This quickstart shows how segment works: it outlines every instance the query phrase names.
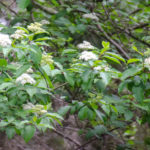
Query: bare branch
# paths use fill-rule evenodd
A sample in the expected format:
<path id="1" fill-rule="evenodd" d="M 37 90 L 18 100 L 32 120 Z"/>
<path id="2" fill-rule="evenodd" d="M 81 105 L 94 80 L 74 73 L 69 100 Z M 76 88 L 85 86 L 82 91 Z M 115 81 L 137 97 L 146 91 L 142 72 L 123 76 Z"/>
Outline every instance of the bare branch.
<path id="1" fill-rule="evenodd" d="M 150 46 L 150 44 L 143 40 L 135 36 L 128 30 L 124 30 L 124 31 L 127 35 L 140 42 L 143 43 L 143 44 L 148 46 L 149 48 Z"/>
<path id="2" fill-rule="evenodd" d="M 123 54 L 127 59 L 131 58 L 129 56 L 122 47 L 123 46 L 121 46 L 107 34 L 102 28 L 99 24 L 97 24 L 97 28 L 98 28 L 100 32 L 102 32 L 107 40 L 111 43 L 122 53 L 123 53 Z"/>
<path id="3" fill-rule="evenodd" d="M 129 29 L 132 30 L 133 30 L 146 27 L 150 25 L 149 23 L 145 23 L 143 24 L 137 25 Z"/>
<path id="4" fill-rule="evenodd" d="M 5 4 L 1 1 L 0 0 L 0 4 L 5 7 L 11 12 L 17 16 L 19 15 L 12 9 Z"/>
<path id="5" fill-rule="evenodd" d="M 80 150 L 89 144 L 98 139 L 96 138 L 98 137 L 95 137 L 89 140 L 85 143 L 76 149 L 74 150 Z"/>
<path id="6" fill-rule="evenodd" d="M 55 130 L 53 130 L 55 133 L 59 135 L 73 143 L 77 146 L 80 147 L 81 146 L 80 143 L 79 143 L 71 138 L 65 135 L 59 131 Z"/>
<path id="7" fill-rule="evenodd" d="M 41 5 L 33 0 L 32 2 L 33 2 L 35 8 L 37 8 L 45 12 L 45 13 L 52 14 L 56 14 L 58 12 L 56 10 L 52 8 L 48 8 Z"/>
<path id="8" fill-rule="evenodd" d="M 55 90 L 68 84 L 67 82 L 64 83 L 58 86 L 53 90 Z"/>

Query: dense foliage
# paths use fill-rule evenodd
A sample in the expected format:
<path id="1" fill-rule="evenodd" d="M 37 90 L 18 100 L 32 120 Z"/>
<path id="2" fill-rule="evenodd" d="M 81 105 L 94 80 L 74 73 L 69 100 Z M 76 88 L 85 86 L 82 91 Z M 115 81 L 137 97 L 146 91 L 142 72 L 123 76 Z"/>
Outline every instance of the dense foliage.
<path id="1" fill-rule="evenodd" d="M 89 1 L 59 0 L 61 1 L 52 0 L 47 2 L 43 0 L 17 0 L 19 11 L 11 20 L 9 27 L 1 25 L 0 42 L 1 51 L 0 66 L 0 127 L 1 131 L 5 131 L 8 137 L 12 139 L 15 134 L 21 135 L 27 143 L 32 138 L 36 130 L 45 131 L 49 128 L 57 132 L 57 126 L 63 126 L 62 120 L 67 120 L 68 116 L 74 115 L 80 130 L 79 134 L 83 135 L 88 139 L 103 140 L 108 134 L 115 142 L 114 137 L 120 140 L 114 149 L 131 149 L 136 147 L 136 133 L 138 130 L 137 124 L 141 126 L 150 123 L 150 56 L 150 27 L 149 23 L 150 9 L 148 0 L 131 0 L 121 1 L 119 0 Z M 66 105 L 56 110 L 53 106 L 54 101 L 63 101 Z M 141 141 L 147 148 L 150 144 L 150 135 L 148 135 Z"/>

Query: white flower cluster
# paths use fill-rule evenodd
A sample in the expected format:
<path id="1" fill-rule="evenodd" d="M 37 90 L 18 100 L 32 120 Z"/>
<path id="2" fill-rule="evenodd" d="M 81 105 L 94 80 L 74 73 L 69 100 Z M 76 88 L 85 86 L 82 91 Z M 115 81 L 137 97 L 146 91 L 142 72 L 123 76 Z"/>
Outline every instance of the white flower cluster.
<path id="1" fill-rule="evenodd" d="M 16 30 L 14 34 L 11 35 L 11 37 L 15 39 L 19 39 L 23 38 L 23 37 L 25 33 L 25 31 L 21 30 Z"/>
<path id="2" fill-rule="evenodd" d="M 42 20 L 39 22 L 43 25 L 51 24 L 50 23 L 50 22 L 46 20 Z"/>
<path id="3" fill-rule="evenodd" d="M 103 70 L 106 71 L 110 71 L 110 68 L 107 66 L 98 66 L 93 68 L 95 69 L 93 70 L 99 71 Z"/>
<path id="4" fill-rule="evenodd" d="M 32 109 L 35 105 L 31 104 L 33 103 L 28 102 L 27 104 L 23 104 L 23 109 L 26 110 Z"/>
<path id="5" fill-rule="evenodd" d="M 99 19 L 96 15 L 95 13 L 87 13 L 89 14 L 85 14 L 81 17 L 90 19 L 94 20 L 99 21 Z"/>
<path id="6" fill-rule="evenodd" d="M 16 82 L 19 82 L 23 85 L 27 83 L 34 84 L 37 82 L 29 75 L 30 74 L 24 73 L 16 79 Z"/>
<path id="7" fill-rule="evenodd" d="M 146 66 L 147 65 L 150 66 L 150 57 L 148 58 L 146 58 L 144 62 Z"/>
<path id="8" fill-rule="evenodd" d="M 98 67 L 94 67 L 94 70 L 99 71 L 103 69 L 101 66 L 96 66 Z"/>
<path id="9" fill-rule="evenodd" d="M 37 33 L 41 32 L 45 32 L 45 30 L 41 28 L 42 24 L 40 23 L 34 22 L 36 23 L 31 23 L 31 24 L 27 26 L 27 29 L 33 32 Z"/>
<path id="10" fill-rule="evenodd" d="M 87 41 L 82 41 L 84 42 L 79 44 L 76 46 L 80 49 L 94 49 L 96 48 L 92 45 L 91 44 L 91 43 Z"/>
<path id="11" fill-rule="evenodd" d="M 31 68 L 30 68 L 25 72 L 29 73 L 33 73 L 33 69 Z"/>
<path id="12" fill-rule="evenodd" d="M 84 61 L 93 60 L 97 60 L 98 58 L 98 56 L 92 52 L 84 51 L 83 51 L 80 56 L 79 59 L 86 60 Z"/>
<path id="13" fill-rule="evenodd" d="M 49 65 L 53 63 L 52 56 L 48 54 L 42 54 L 42 58 L 41 63 L 42 64 L 44 65 L 49 64 Z"/>
<path id="14" fill-rule="evenodd" d="M 5 47 L 10 46 L 12 42 L 9 37 L 9 35 L 5 34 L 1 34 L 0 32 L 0 46 Z"/>
<path id="15" fill-rule="evenodd" d="M 32 103 L 28 102 L 28 103 L 23 105 L 23 109 L 26 110 L 32 110 L 36 113 L 38 114 L 42 114 L 47 113 L 47 110 L 44 110 L 44 106 L 39 104 L 33 105 Z"/>

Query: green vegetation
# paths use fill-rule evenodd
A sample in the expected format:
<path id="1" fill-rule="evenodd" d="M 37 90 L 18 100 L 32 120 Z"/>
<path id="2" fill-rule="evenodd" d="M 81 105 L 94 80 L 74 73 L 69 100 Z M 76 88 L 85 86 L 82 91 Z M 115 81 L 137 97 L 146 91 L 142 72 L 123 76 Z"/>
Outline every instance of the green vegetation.
<path id="1" fill-rule="evenodd" d="M 70 116 L 75 116 L 79 133 L 89 142 L 82 144 L 73 143 L 79 148 L 76 149 L 84 148 L 94 140 L 105 141 L 107 136 L 116 144 L 114 148 L 110 146 L 113 150 L 125 150 L 134 149 L 145 150 L 149 148 L 150 142 L 150 134 L 145 134 L 143 139 L 140 139 L 141 145 L 137 146 L 138 139 L 137 136 L 141 126 L 145 126 L 148 133 L 149 132 L 150 116 L 150 24 L 150 2 L 147 0 L 113 0 L 93 1 L 89 0 L 85 1 L 65 0 L 53 0 L 49 1 L 41 0 L 17 0 L 18 12 L 14 12 L 11 8 L 7 11 L 10 24 L 8 27 L 1 24 L 0 39 L 0 123 L 0 130 L 5 132 L 10 140 L 17 134 L 23 137 L 26 143 L 32 138 L 37 130 L 43 132 L 49 129 L 57 133 L 57 126 L 66 126 L 62 123 L 67 120 Z M 58 109 L 54 107 L 60 101 L 66 104 Z M 109 141 L 99 144 L 99 147 L 103 150 L 103 146 Z M 4 9 L 7 4 L 0 2 Z M 117 143 L 115 139 L 118 139 Z"/>

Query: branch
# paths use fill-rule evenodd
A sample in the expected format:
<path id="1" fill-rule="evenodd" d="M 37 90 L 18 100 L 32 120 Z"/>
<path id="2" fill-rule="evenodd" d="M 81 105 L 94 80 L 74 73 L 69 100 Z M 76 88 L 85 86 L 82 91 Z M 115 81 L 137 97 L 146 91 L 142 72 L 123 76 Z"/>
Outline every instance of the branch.
<path id="1" fill-rule="evenodd" d="M 129 29 L 132 30 L 133 30 L 146 27 L 150 25 L 149 23 L 145 23 L 143 24 L 137 25 Z"/>
<path id="2" fill-rule="evenodd" d="M 141 11 L 143 9 L 140 8 L 138 8 L 136 9 L 129 14 L 129 15 L 133 15 Z M 146 4 L 148 5 L 145 5 L 145 7 L 149 7 L 150 5 L 150 4 Z"/>
<path id="3" fill-rule="evenodd" d="M 91 139 L 87 141 L 87 142 L 80 146 L 76 149 L 74 150 L 79 150 L 83 148 L 94 141 L 97 140 L 97 137 L 95 137 Z"/>
<path id="4" fill-rule="evenodd" d="M 17 16 L 19 15 L 12 9 L 5 4 L 1 1 L 0 0 L 0 4 L 5 7 L 11 12 Z"/>
<path id="5" fill-rule="evenodd" d="M 45 12 L 45 13 L 52 14 L 52 15 L 58 13 L 55 9 L 51 8 L 48 8 L 41 5 L 33 0 L 32 2 L 33 2 L 34 7 L 39 9 Z"/>
<path id="6" fill-rule="evenodd" d="M 55 90 L 68 84 L 66 81 L 65 83 L 64 83 L 60 85 L 53 89 Z"/>
<path id="7" fill-rule="evenodd" d="M 137 9 L 131 12 L 130 15 L 132 15 L 136 13 L 137 13 L 142 10 L 141 8 L 137 8 Z"/>
<path id="8" fill-rule="evenodd" d="M 53 130 L 55 133 L 59 135 L 73 143 L 77 146 L 80 147 L 81 146 L 80 143 L 79 143 L 71 138 L 65 135 L 59 131 L 55 130 Z"/>
<path id="9" fill-rule="evenodd" d="M 140 42 L 143 43 L 143 44 L 148 46 L 149 48 L 150 46 L 150 44 L 143 40 L 135 36 L 128 30 L 124 30 L 124 31 L 127 35 Z"/>
<path id="10" fill-rule="evenodd" d="M 98 139 L 99 138 L 95 137 L 89 140 L 85 143 L 76 149 L 77 150 L 79 150 L 83 148 L 94 141 Z M 117 128 L 114 128 L 108 131 L 109 132 L 113 132 L 115 130 L 120 129 L 120 127 L 115 127 Z M 102 136 L 106 135 L 107 134 L 103 134 Z"/>
<path id="11" fill-rule="evenodd" d="M 98 23 L 97 26 L 97 27 L 100 31 L 101 32 L 104 34 L 105 38 L 117 48 L 120 52 L 124 54 L 124 55 L 128 60 L 130 58 L 123 48 L 121 47 L 123 46 L 121 46 L 107 34 Z"/>

